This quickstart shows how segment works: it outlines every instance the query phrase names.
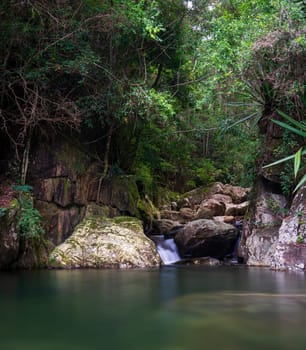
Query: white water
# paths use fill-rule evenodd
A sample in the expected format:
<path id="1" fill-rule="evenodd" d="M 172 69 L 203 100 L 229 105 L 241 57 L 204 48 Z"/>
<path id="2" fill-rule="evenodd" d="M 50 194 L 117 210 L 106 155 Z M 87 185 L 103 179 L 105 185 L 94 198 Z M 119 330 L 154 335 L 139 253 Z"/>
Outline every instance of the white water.
<path id="1" fill-rule="evenodd" d="M 181 260 L 177 247 L 174 241 L 174 239 L 167 239 L 165 240 L 163 236 L 155 236 L 153 239 L 156 244 L 157 250 L 164 264 L 167 265 L 174 263 L 180 260 Z"/>

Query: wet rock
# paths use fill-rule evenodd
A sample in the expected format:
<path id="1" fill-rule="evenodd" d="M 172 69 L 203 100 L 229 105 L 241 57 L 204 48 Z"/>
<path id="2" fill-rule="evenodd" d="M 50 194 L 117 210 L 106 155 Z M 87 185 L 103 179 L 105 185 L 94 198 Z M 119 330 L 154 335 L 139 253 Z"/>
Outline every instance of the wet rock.
<path id="1" fill-rule="evenodd" d="M 201 258 L 187 259 L 179 261 L 174 264 L 179 265 L 188 265 L 186 266 L 192 265 L 211 266 L 218 266 L 222 265 L 222 262 L 220 260 L 210 257 L 203 257 Z"/>
<path id="2" fill-rule="evenodd" d="M 56 268 L 86 268 L 90 267 L 95 268 L 138 268 L 155 267 L 160 265 L 160 258 L 152 241 L 144 235 L 143 231 L 142 224 L 138 219 L 127 217 L 120 217 L 113 219 L 108 219 L 97 216 L 93 216 L 84 220 L 67 240 L 53 251 L 50 256 L 50 266 Z"/>
<path id="3" fill-rule="evenodd" d="M 168 235 L 171 231 L 174 228 L 180 226 L 180 223 L 177 221 L 175 221 L 167 219 L 162 219 L 158 220 L 154 220 L 153 223 L 152 232 L 155 234 L 159 234 Z"/>
<path id="4" fill-rule="evenodd" d="M 232 253 L 237 239 L 239 235 L 239 231 L 232 225 L 205 219 L 193 221 L 185 225 L 184 229 L 175 236 L 175 241 L 178 247 L 181 257 L 203 257 L 208 256 L 220 259 L 224 258 L 227 255 Z"/>

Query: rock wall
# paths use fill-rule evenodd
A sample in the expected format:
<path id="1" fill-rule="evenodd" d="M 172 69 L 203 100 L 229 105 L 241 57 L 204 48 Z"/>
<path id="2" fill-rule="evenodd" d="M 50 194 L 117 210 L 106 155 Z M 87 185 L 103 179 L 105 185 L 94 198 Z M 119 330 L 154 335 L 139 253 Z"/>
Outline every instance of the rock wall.
<path id="1" fill-rule="evenodd" d="M 243 232 L 238 254 L 248 265 L 259 266 L 270 266 L 275 252 L 275 246 L 279 236 L 279 230 L 285 213 L 284 209 L 287 203 L 285 196 L 273 192 L 273 187 L 268 189 L 260 178 L 254 187 L 253 192 L 254 197 L 247 216 L 246 216 L 244 224 Z"/>
<path id="2" fill-rule="evenodd" d="M 77 224 L 81 222 L 85 216 L 87 206 L 95 202 L 105 216 L 112 217 L 123 215 L 129 215 L 150 220 L 157 216 L 157 212 L 148 198 L 141 198 L 133 176 L 122 175 L 100 180 L 103 172 L 103 166 L 89 155 L 89 151 L 85 149 L 77 140 L 68 140 L 63 138 L 54 140 L 48 144 L 40 143 L 32 150 L 30 161 L 28 183 L 33 186 L 36 205 L 43 218 L 47 238 L 57 245 L 61 243 L 70 236 Z"/>

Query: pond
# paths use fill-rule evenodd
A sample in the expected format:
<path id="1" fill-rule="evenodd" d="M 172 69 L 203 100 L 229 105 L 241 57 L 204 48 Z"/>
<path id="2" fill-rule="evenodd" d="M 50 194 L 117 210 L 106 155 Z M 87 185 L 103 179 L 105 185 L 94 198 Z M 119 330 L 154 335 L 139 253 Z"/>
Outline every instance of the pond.
<path id="1" fill-rule="evenodd" d="M 154 270 L 75 270 L 71 271 L 53 270 L 4 272 L 0 272 L 0 350 L 79 350 L 90 349 L 173 350 L 224 349 L 228 350 L 269 349 L 306 349 L 306 283 L 304 274 L 272 271 L 267 269 L 249 268 L 241 266 L 212 268 L 204 267 L 188 267 L 170 266 Z"/>

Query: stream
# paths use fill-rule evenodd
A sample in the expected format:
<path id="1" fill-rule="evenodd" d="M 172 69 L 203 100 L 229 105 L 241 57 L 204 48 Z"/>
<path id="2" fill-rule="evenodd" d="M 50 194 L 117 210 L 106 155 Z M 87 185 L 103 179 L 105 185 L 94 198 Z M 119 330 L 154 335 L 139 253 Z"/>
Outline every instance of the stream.
<path id="1" fill-rule="evenodd" d="M 0 350 L 81 350 L 88 349 L 175 350 L 222 349 L 228 350 L 289 349 L 306 349 L 306 282 L 304 273 L 275 272 L 267 269 L 250 268 L 239 266 L 211 268 L 198 266 L 168 266 L 160 269 L 148 270 L 73 270 L 69 271 L 55 270 L 0 272 Z"/>

